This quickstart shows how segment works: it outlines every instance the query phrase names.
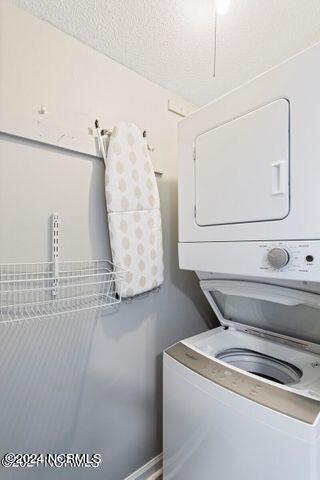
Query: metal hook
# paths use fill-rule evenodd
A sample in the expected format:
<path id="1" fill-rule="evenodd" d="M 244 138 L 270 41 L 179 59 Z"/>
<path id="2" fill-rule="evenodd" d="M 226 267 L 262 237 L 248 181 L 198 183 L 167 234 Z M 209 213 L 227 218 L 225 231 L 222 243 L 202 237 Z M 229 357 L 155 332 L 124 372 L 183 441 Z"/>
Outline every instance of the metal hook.
<path id="1" fill-rule="evenodd" d="M 111 136 L 111 135 L 113 131 L 113 129 L 103 129 L 101 130 L 101 134 L 102 136 L 106 135 Z"/>
<path id="2" fill-rule="evenodd" d="M 101 129 L 100 131 L 100 135 L 103 136 L 107 135 L 110 136 L 112 135 L 113 129 Z M 150 152 L 153 152 L 155 149 L 154 145 L 150 143 L 146 142 L 147 148 Z M 98 129 L 99 129 L 99 122 L 97 118 L 95 121 L 95 128 Z M 145 129 L 142 134 L 145 139 L 147 140 L 147 132 Z"/>
<path id="3" fill-rule="evenodd" d="M 111 135 L 113 130 L 111 129 L 101 129 L 100 131 L 100 135 L 102 136 L 106 135 L 110 136 Z M 99 127 L 99 122 L 97 118 L 95 121 L 95 128 L 98 129 Z"/>

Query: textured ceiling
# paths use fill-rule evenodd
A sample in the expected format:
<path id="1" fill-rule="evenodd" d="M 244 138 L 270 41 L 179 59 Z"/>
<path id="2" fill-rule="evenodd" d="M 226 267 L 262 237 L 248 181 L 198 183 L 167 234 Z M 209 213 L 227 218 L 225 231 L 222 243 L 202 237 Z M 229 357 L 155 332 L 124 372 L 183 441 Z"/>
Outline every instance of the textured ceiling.
<path id="1" fill-rule="evenodd" d="M 302 49 L 320 40 L 320 0 L 216 0 L 229 5 L 227 14 L 217 14 L 216 49 L 216 76 L 213 78 L 214 38 L 214 0 L 10 0 L 16 4 L 36 15 L 153 81 L 177 93 L 196 104 L 201 105 L 280 62 Z"/>

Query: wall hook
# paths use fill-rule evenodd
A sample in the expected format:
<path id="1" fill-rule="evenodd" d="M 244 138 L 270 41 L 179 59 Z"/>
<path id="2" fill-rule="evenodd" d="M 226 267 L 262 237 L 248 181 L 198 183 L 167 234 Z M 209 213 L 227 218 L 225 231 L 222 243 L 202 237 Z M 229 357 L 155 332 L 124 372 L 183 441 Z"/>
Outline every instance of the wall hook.
<path id="1" fill-rule="evenodd" d="M 113 130 L 111 129 L 101 129 L 100 131 L 100 135 L 102 136 L 106 135 L 110 136 L 111 135 Z M 99 129 L 99 122 L 97 118 L 95 121 L 95 128 L 98 129 Z"/>

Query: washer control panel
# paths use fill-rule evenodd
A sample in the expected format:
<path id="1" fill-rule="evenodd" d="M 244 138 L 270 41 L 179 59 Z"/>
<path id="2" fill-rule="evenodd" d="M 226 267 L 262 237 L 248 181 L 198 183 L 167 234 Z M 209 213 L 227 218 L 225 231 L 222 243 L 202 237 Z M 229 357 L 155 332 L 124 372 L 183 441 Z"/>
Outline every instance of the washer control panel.
<path id="1" fill-rule="evenodd" d="M 286 242 L 273 243 L 269 243 L 260 244 L 260 248 L 262 251 L 262 260 L 260 269 L 267 271 L 280 272 L 286 271 L 291 272 L 303 272 L 305 273 L 312 272 L 316 263 L 317 256 L 315 252 L 312 243 L 304 242 Z"/>
<path id="2" fill-rule="evenodd" d="M 181 342 L 179 342 L 166 350 L 165 354 L 171 357 L 185 367 L 201 376 L 207 381 L 239 395 L 261 405 L 266 406 L 271 409 L 302 421 L 306 423 L 313 424 L 320 414 L 320 401 L 284 389 L 279 385 L 243 371 L 235 371 L 234 367 L 226 365 L 215 358 L 206 356 Z"/>

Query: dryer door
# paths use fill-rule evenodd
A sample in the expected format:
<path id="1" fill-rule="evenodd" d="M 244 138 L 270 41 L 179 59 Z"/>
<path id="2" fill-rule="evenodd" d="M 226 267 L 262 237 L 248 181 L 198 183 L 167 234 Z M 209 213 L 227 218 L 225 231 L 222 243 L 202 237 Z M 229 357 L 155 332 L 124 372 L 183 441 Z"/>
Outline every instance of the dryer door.
<path id="1" fill-rule="evenodd" d="M 199 283 L 203 291 L 222 325 L 235 326 L 241 329 L 248 329 L 276 337 L 302 341 L 313 350 L 312 344 L 320 344 L 320 295 L 299 290 L 267 284 L 243 281 L 225 280 L 204 280 Z"/>
<path id="2" fill-rule="evenodd" d="M 280 99 L 198 136 L 195 143 L 195 163 L 196 223 L 200 226 L 218 225 L 282 219 L 288 215 L 289 211 L 289 102 L 284 99 Z"/>

